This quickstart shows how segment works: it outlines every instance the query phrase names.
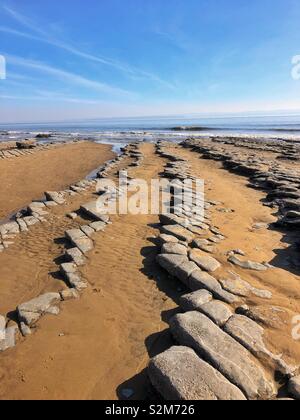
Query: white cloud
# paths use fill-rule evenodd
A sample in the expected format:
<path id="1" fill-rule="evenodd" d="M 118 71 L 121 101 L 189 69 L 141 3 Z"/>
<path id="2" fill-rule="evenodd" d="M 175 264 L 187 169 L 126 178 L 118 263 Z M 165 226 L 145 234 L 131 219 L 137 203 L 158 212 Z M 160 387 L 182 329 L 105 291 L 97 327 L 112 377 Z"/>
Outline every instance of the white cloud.
<path id="1" fill-rule="evenodd" d="M 46 73 L 58 78 L 66 82 L 84 87 L 99 92 L 106 93 L 112 95 L 131 96 L 135 95 L 131 92 L 103 83 L 97 81 L 91 80 L 82 76 L 57 68 L 41 62 L 26 59 L 21 57 L 11 56 L 9 54 L 5 54 L 7 61 L 8 65 L 12 64 L 16 66 L 19 66 L 33 69 L 43 73 Z"/>
<path id="2" fill-rule="evenodd" d="M 51 36 L 46 32 L 41 29 L 27 18 L 11 8 L 6 6 L 2 6 L 5 11 L 18 22 L 32 31 L 40 35 L 36 36 L 5 27 L 0 27 L 0 31 L 13 35 L 38 41 L 43 42 L 64 50 L 72 54 L 82 58 L 108 66 L 112 67 L 130 76 L 137 78 L 145 78 L 153 81 L 170 89 L 175 89 L 174 85 L 162 79 L 158 76 L 150 72 L 148 72 L 110 58 L 98 55 L 87 53 L 78 48 L 55 38 Z"/>

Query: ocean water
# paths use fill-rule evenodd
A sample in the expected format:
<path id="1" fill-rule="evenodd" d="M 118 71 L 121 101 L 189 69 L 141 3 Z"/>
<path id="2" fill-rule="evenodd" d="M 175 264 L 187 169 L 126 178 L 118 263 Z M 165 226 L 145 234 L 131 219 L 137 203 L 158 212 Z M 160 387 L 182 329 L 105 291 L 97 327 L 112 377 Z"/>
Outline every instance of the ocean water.
<path id="1" fill-rule="evenodd" d="M 212 136 L 246 138 L 254 138 L 263 140 L 267 138 L 278 139 L 287 139 L 300 141 L 300 114 L 298 115 L 258 116 L 243 116 L 201 117 L 197 116 L 181 117 L 166 117 L 109 119 L 89 120 L 64 123 L 24 124 L 0 124 L 0 141 L 17 140 L 28 138 L 33 138 L 38 134 L 51 134 L 50 141 L 67 141 L 71 139 L 89 139 L 101 143 L 113 144 L 115 148 L 132 141 L 141 141 L 151 142 L 161 140 L 179 141 L 187 137 Z M 48 138 L 40 141 L 49 141 Z"/>

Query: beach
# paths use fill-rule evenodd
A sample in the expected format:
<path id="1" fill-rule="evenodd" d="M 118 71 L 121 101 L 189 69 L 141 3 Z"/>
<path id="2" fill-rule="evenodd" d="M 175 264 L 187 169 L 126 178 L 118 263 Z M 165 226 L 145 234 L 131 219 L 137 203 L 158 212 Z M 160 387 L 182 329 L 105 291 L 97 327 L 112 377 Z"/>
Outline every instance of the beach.
<path id="1" fill-rule="evenodd" d="M 60 190 L 87 175 L 101 165 L 114 156 L 110 146 L 106 145 L 100 145 L 90 142 L 78 142 L 80 143 L 67 144 L 42 150 L 23 156 L 0 159 L 1 180 L 0 191 L 0 220 L 13 213 L 18 211 L 32 201 L 43 197 L 45 191 L 52 190 Z M 0 142 L 0 150 L 5 150 Z"/>
<path id="2" fill-rule="evenodd" d="M 300 312 L 300 265 L 298 251 L 298 174 L 300 170 L 297 145 L 269 142 L 267 146 L 255 141 L 208 139 L 186 139 L 181 145 L 174 143 L 151 143 L 131 144 L 116 158 L 109 146 L 86 142 L 59 145 L 24 156 L 1 160 L 3 181 L 1 188 L 1 209 L 3 218 L 17 209 L 28 206 L 32 214 L 16 219 L 21 231 L 2 232 L 2 241 L 7 244 L 0 254 L 0 313 L 6 318 L 6 331 L 13 329 L 16 342 L 0 354 L 0 399 L 150 400 L 168 399 L 176 393 L 182 399 L 227 397 L 210 382 L 215 368 L 221 374 L 233 399 L 273 399 L 291 396 L 289 380 L 297 375 L 300 358 L 300 342 L 293 335 L 293 321 Z M 127 170 L 130 177 L 148 181 L 162 177 L 194 177 L 205 181 L 205 220 L 183 228 L 180 217 L 151 214 L 112 214 L 109 221 L 86 204 L 95 201 L 95 179 L 85 180 L 89 173 L 106 163 L 98 175 L 99 179 L 117 180 L 119 171 Z M 181 378 L 178 382 L 167 352 L 179 344 L 201 355 L 200 347 L 204 346 L 211 372 L 197 388 L 184 361 L 177 361 Z M 211 323 L 206 335 L 201 338 L 201 328 L 195 333 L 200 322 Z M 43 200 L 43 192 L 58 192 L 32 206 L 32 200 Z M 232 351 L 222 358 L 224 339 Z M 206 304 L 193 296 L 205 290 Z M 233 373 L 227 366 L 229 361 L 238 367 Z M 246 335 L 242 332 L 248 321 L 251 328 Z M 214 342 L 210 342 L 210 332 L 215 328 Z M 173 380 L 162 388 L 168 374 Z M 244 371 L 250 375 L 251 386 L 243 375 Z M 212 391 L 206 395 L 207 385 L 202 385 L 205 379 Z M 287 205 L 292 206 L 294 213 L 290 214 Z M 40 302 L 31 299 L 44 298 L 42 306 Z M 194 356 L 188 352 L 185 361 Z M 219 351 L 214 352 L 214 346 L 220 346 Z M 23 222 L 29 224 L 22 231 Z M 197 358 L 189 363 L 199 363 Z"/>

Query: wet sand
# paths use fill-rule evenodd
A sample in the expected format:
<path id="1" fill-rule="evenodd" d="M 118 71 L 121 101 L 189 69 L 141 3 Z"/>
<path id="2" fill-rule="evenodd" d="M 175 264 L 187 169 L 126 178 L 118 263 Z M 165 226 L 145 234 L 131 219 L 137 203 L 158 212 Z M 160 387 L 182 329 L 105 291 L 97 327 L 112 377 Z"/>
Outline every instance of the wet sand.
<path id="1" fill-rule="evenodd" d="M 30 155 L 9 159 L 0 159 L 0 220 L 30 203 L 33 199 L 41 199 L 45 191 L 53 190 L 55 191 L 60 190 L 83 178 L 96 168 L 114 156 L 110 145 L 102 145 L 90 142 L 80 142 L 46 150 L 38 151 Z"/>
<path id="2" fill-rule="evenodd" d="M 152 215 L 135 216 L 113 216 L 113 222 L 104 233 L 96 236 L 95 248 L 88 256 L 88 264 L 81 269 L 84 279 L 89 283 L 89 287 L 80 300 L 64 303 L 59 317 L 47 316 L 42 318 L 32 336 L 20 342 L 17 347 L 1 354 L 0 375 L 0 399 L 113 399 L 122 398 L 122 389 L 127 388 L 134 390 L 133 399 L 149 398 L 152 392 L 145 370 L 150 358 L 171 346 L 172 342 L 167 323 L 168 319 L 178 311 L 178 298 L 185 292 L 182 284 L 167 275 L 154 261 L 158 251 L 154 239 L 158 234 L 158 216 Z M 255 305 L 277 305 L 289 314 L 300 313 L 300 274 L 284 268 L 278 255 L 286 249 L 283 236 L 280 232 L 269 230 L 252 230 L 253 224 L 259 222 L 271 222 L 275 219 L 271 209 L 263 206 L 261 202 L 266 194 L 248 187 L 246 178 L 232 174 L 222 168 L 221 163 L 200 159 L 197 153 L 174 146 L 177 154 L 189 160 L 195 175 L 206 180 L 206 194 L 208 199 L 222 201 L 222 206 L 234 210 L 228 214 L 214 210 L 212 216 L 215 225 L 220 227 L 227 239 L 218 246 L 217 257 L 222 264 L 222 270 L 217 274 L 221 277 L 233 269 L 253 286 L 270 290 L 273 294 L 272 299 L 266 302 L 258 298 L 245 299 L 245 303 Z M 65 287 L 64 281 L 58 274 L 59 259 L 63 251 L 62 237 L 66 229 L 79 226 L 83 222 L 80 218 L 72 221 L 66 217 L 67 212 L 77 210 L 82 202 L 87 202 L 93 195 L 92 191 L 81 196 L 72 198 L 67 204 L 53 209 L 50 222 L 33 227 L 29 234 L 20 236 L 12 247 L 0 255 L 0 313 L 5 314 L 20 303 L 47 291 L 57 291 Z M 267 330 L 268 345 L 284 355 L 287 361 L 299 365 L 300 359 L 300 343 L 292 340 L 289 316 L 275 328 Z M 262 273 L 250 272 L 237 268 L 232 268 L 225 255 L 228 251 L 237 248 L 243 249 L 253 260 L 273 262 L 276 268 Z M 130 175 L 148 180 L 156 178 L 163 168 L 165 161 L 155 154 L 153 145 L 145 144 L 140 147 L 145 159 L 140 167 L 130 169 Z M 118 169 L 131 163 L 128 158 Z"/>

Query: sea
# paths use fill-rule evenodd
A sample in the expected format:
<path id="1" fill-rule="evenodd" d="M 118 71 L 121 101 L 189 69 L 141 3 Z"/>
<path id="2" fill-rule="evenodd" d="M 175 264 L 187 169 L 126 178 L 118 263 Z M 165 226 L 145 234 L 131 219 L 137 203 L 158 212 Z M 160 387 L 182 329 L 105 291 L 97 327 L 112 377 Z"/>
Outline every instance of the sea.
<path id="1" fill-rule="evenodd" d="M 177 142 L 189 137 L 228 137 L 242 139 L 258 139 L 262 141 L 266 139 L 282 139 L 300 142 L 300 113 L 292 115 L 258 115 L 202 116 L 198 115 L 132 118 L 109 118 L 67 122 L 0 124 L 0 141 L 12 141 L 35 138 L 39 134 L 50 136 L 38 141 L 43 142 L 67 141 L 75 139 L 87 139 L 100 143 L 111 144 L 115 150 L 133 141 L 144 142 L 154 142 L 158 140 L 165 140 Z"/>

